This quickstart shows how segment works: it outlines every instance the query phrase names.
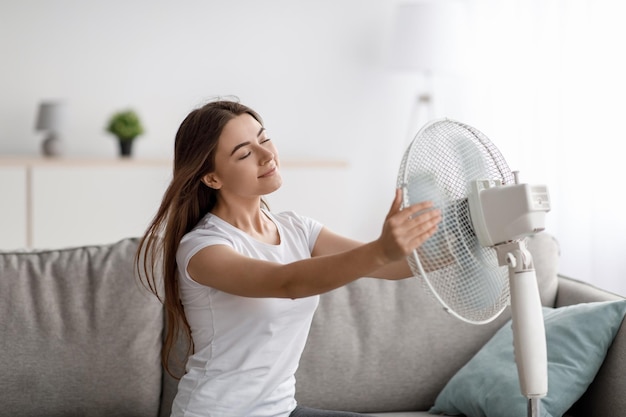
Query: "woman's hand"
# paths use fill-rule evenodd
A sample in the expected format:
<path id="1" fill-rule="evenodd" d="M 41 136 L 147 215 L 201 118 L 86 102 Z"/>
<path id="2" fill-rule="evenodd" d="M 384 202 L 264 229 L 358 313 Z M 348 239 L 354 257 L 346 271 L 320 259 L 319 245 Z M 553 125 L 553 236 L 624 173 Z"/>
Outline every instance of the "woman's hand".
<path id="1" fill-rule="evenodd" d="M 388 262 L 399 260 L 407 256 L 415 250 L 436 232 L 438 225 L 441 220 L 441 215 L 439 210 L 433 208 L 432 202 L 423 202 L 401 209 L 402 201 L 402 194 L 400 189 L 396 189 L 396 193 L 395 198 L 386 217 L 381 235 L 378 240 L 379 243 L 382 247 L 383 254 L 386 258 Z"/>

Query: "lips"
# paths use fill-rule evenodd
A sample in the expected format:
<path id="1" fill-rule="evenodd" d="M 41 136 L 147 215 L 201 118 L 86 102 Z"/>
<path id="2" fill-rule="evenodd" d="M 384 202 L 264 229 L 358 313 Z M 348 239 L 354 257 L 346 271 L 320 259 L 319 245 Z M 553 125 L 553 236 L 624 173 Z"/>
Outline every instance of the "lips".
<path id="1" fill-rule="evenodd" d="M 272 175 L 276 172 L 277 168 L 275 167 L 272 168 L 264 173 L 257 178 L 263 178 L 268 177 Z"/>

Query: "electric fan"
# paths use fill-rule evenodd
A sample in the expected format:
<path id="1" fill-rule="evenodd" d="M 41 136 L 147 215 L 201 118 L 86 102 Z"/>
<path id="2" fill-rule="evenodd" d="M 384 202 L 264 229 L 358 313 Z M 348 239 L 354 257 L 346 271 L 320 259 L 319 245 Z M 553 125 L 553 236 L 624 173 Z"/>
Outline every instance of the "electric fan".
<path id="1" fill-rule="evenodd" d="M 403 156 L 398 178 L 398 185 L 403 191 L 403 207 L 429 199 L 441 212 L 442 218 L 438 231 L 407 259 L 412 271 L 449 313 L 468 323 L 481 324 L 494 320 L 510 302 L 515 356 L 522 394 L 527 398 L 528 416 L 538 416 L 542 398 L 547 394 L 547 354 L 542 309 L 532 257 L 526 247 L 525 237 L 544 229 L 545 213 L 551 208 L 546 186 L 531 186 L 519 183 L 517 173 L 512 173 L 498 149 L 477 129 L 453 120 L 446 119 L 429 122 L 416 135 Z"/>

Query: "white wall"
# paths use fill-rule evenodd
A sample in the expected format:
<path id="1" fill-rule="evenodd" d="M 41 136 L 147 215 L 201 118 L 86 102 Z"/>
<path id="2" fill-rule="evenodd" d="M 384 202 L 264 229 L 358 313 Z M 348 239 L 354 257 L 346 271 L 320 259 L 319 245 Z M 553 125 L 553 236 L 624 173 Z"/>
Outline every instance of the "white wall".
<path id="1" fill-rule="evenodd" d="M 488 130 L 489 136 L 498 144 L 511 166 L 521 171 L 523 180 L 548 183 L 554 208 L 548 215 L 548 230 L 559 238 L 561 245 L 561 272 L 588 281 L 626 295 L 626 258 L 623 253 L 626 246 L 626 219 L 623 215 L 625 198 L 622 190 L 624 157 L 622 144 L 626 138 L 626 131 L 623 126 L 626 90 L 626 56 L 621 52 L 626 34 L 626 27 L 622 21 L 626 11 L 626 4 L 617 0 L 474 0 L 473 5 L 474 36 L 476 56 L 473 81 L 469 87 L 473 101 L 468 119 Z"/>
<path id="2" fill-rule="evenodd" d="M 347 160 L 355 173 L 355 191 L 346 190 L 346 201 L 328 202 L 341 210 L 354 210 L 350 202 L 359 200 L 359 220 L 348 230 L 365 239 L 376 234 L 393 193 L 396 166 L 401 154 L 409 108 L 402 78 L 385 70 L 385 48 L 394 4 L 383 0 L 294 2 L 286 0 L 186 1 L 125 1 L 34 0 L 0 3 L 0 117 L 0 154 L 38 154 L 42 135 L 33 130 L 38 101 L 49 98 L 65 98 L 69 104 L 70 120 L 65 139 L 66 154 L 115 156 L 118 144 L 103 128 L 112 112 L 129 107 L 136 109 L 146 125 L 146 133 L 136 141 L 136 156 L 171 156 L 174 133 L 189 110 L 218 95 L 234 95 L 261 113 L 283 158 L 325 158 Z"/>
<path id="3" fill-rule="evenodd" d="M 41 99 L 66 98 L 70 107 L 70 124 L 65 138 L 66 154 L 113 156 L 117 153 L 115 140 L 103 130 L 110 113 L 130 106 L 138 111 L 148 130 L 135 144 L 137 157 L 171 156 L 176 127 L 191 109 L 218 95 L 234 95 L 261 112 L 283 158 L 315 157 L 348 160 L 352 185 L 338 201 L 320 201 L 354 213 L 351 225 L 330 225 L 363 240 L 375 237 L 392 196 L 398 164 L 407 136 L 411 102 L 420 78 L 388 70 L 386 61 L 396 1 L 382 0 L 238 0 L 132 1 L 26 0 L 0 3 L 0 154 L 38 154 L 42 136 L 33 130 L 36 108 Z M 582 112 L 574 101 L 581 98 L 572 88 L 599 84 L 604 89 L 616 88 L 605 76 L 618 77 L 620 66 L 605 58 L 620 51 L 609 43 L 624 37 L 618 26 L 600 24 L 611 17 L 612 0 L 536 0 L 525 2 L 509 0 L 470 0 L 473 25 L 473 62 L 461 76 L 436 77 L 436 117 L 446 116 L 467 122 L 485 132 L 501 150 L 512 168 L 521 170 L 523 179 L 549 184 L 554 201 L 548 229 L 561 240 L 563 250 L 562 267 L 565 272 L 626 294 L 625 284 L 608 276 L 626 273 L 626 263 L 611 243 L 622 244 L 619 231 L 625 222 L 617 217 L 604 217 L 602 227 L 612 229 L 604 234 L 594 226 L 599 213 L 590 209 L 588 193 L 582 197 L 570 173 L 590 163 L 589 155 L 602 160 L 604 152 L 589 152 L 585 135 L 575 127 L 582 115 L 595 118 L 585 124 L 587 133 L 602 120 L 602 111 Z M 575 73 L 568 71 L 584 61 L 576 52 L 592 52 L 609 70 L 590 79 L 591 63 Z M 613 95 L 594 93 L 579 105 L 595 109 Z M 589 36 L 582 22 L 607 32 L 594 35 L 606 49 L 584 43 Z M 615 129 L 603 129 L 619 141 L 625 135 L 615 124 Z M 619 185 L 622 174 L 604 170 Z M 620 102 L 607 115 L 620 117 Z M 603 183 L 602 190 L 611 193 L 615 189 Z M 594 180 L 584 177 L 585 185 L 594 185 Z"/>
<path id="4" fill-rule="evenodd" d="M 115 152 L 114 145 L 102 128 L 109 115 L 115 110 L 129 106 L 136 108 L 145 120 L 148 131 L 138 144 L 140 155 L 162 154 L 170 152 L 174 132 L 182 118 L 193 107 L 217 95 L 236 95 L 262 112 L 287 155 L 327 155 L 330 151 L 341 158 L 350 152 L 350 140 L 336 141 L 336 137 L 354 136 L 354 124 L 364 110 L 374 115 L 383 103 L 375 104 L 389 91 L 380 81 L 380 57 L 389 5 L 371 0 L 366 8 L 356 1 L 333 2 L 245 1 L 105 1 L 43 1 L 2 2 L 0 18 L 2 57 L 2 136 L 11 139 L 3 141 L 2 152 L 37 152 L 40 138 L 32 129 L 35 109 L 40 98 L 66 97 L 72 108 L 72 124 L 67 134 L 68 153 L 101 155 Z M 364 105 L 350 110 L 350 106 L 365 100 Z"/>

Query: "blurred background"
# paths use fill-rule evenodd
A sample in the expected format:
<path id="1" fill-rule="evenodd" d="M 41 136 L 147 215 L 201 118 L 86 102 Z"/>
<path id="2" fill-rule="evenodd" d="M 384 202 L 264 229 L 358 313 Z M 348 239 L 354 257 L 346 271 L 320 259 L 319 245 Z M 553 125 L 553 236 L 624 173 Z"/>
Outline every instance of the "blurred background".
<path id="1" fill-rule="evenodd" d="M 145 132 L 135 145 L 134 158 L 172 158 L 174 132 L 189 111 L 218 96 L 235 96 L 260 113 L 284 160 L 324 160 L 345 162 L 347 173 L 339 185 L 325 176 L 311 179 L 310 193 L 332 188 L 335 197 L 318 201 L 343 215 L 327 220 L 330 227 L 363 240 L 376 237 L 393 196 L 399 162 L 406 145 L 422 124 L 434 118 L 451 117 L 480 129 L 499 148 L 513 170 L 520 170 L 521 181 L 548 185 L 552 201 L 547 230 L 561 242 L 561 272 L 617 292 L 626 294 L 626 220 L 623 216 L 622 155 L 626 63 L 622 41 L 626 38 L 625 5 L 617 0 L 435 0 L 429 1 L 351 0 L 290 1 L 286 0 L 180 0 L 114 0 L 86 2 L 75 0 L 0 1 L 0 155 L 6 158 L 40 155 L 42 135 L 34 129 L 39 104 L 46 100 L 63 100 L 67 106 L 63 153 L 69 157 L 117 156 L 117 145 L 104 128 L 113 111 L 134 108 L 143 121 Z"/>

